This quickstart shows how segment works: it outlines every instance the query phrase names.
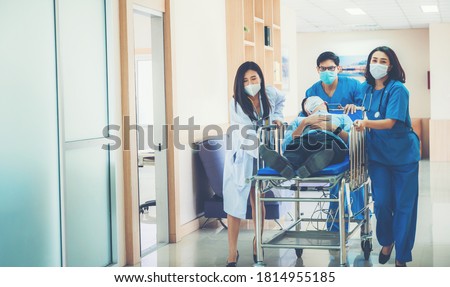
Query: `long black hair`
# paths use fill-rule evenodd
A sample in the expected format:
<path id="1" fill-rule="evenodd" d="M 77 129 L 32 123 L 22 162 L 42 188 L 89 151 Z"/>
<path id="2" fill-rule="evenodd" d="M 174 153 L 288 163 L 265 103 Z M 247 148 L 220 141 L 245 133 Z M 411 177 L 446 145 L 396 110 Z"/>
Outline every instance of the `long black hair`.
<path id="1" fill-rule="evenodd" d="M 236 103 L 235 107 L 237 111 L 237 104 L 238 102 L 244 112 L 251 120 L 256 121 L 258 120 L 254 113 L 254 108 L 252 103 L 245 91 L 244 84 L 244 77 L 245 73 L 249 70 L 253 70 L 259 75 L 261 83 L 260 82 L 261 87 L 260 91 L 261 101 L 260 105 L 262 105 L 263 109 L 263 118 L 267 118 L 269 116 L 271 107 L 266 93 L 265 84 L 265 80 L 261 68 L 255 62 L 247 61 L 241 65 L 238 69 L 236 73 L 234 84 L 234 98 Z"/>
<path id="2" fill-rule="evenodd" d="M 376 51 L 380 51 L 384 53 L 388 56 L 390 62 L 391 68 L 388 72 L 388 77 L 384 83 L 385 87 L 390 80 L 396 80 L 405 83 L 405 73 L 401 65 L 395 52 L 390 48 L 386 46 L 380 46 L 371 51 L 368 57 L 366 66 L 365 75 L 364 75 L 366 79 L 367 83 L 374 87 L 375 83 L 375 80 L 370 72 L 370 64 L 372 56 Z"/>

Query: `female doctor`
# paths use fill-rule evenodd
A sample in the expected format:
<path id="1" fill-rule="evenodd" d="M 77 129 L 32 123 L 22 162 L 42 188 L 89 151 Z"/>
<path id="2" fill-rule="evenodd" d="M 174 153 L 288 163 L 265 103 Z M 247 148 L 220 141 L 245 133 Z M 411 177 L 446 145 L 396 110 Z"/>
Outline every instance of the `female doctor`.
<path id="1" fill-rule="evenodd" d="M 256 131 L 259 126 L 274 123 L 280 126 L 283 118 L 282 111 L 286 97 L 274 88 L 265 86 L 265 80 L 261 69 L 255 62 L 245 62 L 238 69 L 235 77 L 233 98 L 230 104 L 230 127 L 228 135 L 227 149 L 225 157 L 223 184 L 224 210 L 227 214 L 228 232 L 228 252 L 227 267 L 236 267 L 239 255 L 237 248 L 237 243 L 241 218 L 245 220 L 249 193 L 252 209 L 252 218 L 255 226 L 255 194 L 254 185 L 246 180 L 256 172 L 257 152 L 259 144 Z M 262 204 L 262 219 L 266 218 L 264 204 Z M 255 244 L 253 240 L 253 252 L 255 261 Z M 261 224 L 264 225 L 264 219 Z"/>
<path id="2" fill-rule="evenodd" d="M 363 104 L 367 112 L 368 119 L 354 122 L 358 130 L 369 129 L 368 136 L 369 173 L 371 179 L 375 213 L 377 220 L 376 233 L 379 243 L 383 246 L 379 255 L 379 264 L 385 264 L 390 258 L 391 253 L 395 246 L 395 267 L 406 267 L 406 262 L 412 261 L 412 250 L 415 238 L 417 214 L 418 190 L 418 162 L 420 158 L 419 139 L 412 129 L 409 111 L 409 92 L 403 84 L 405 80 L 405 74 L 394 51 L 388 47 L 383 46 L 374 49 L 368 57 L 365 75 L 366 81 L 362 87 L 364 97 Z"/>

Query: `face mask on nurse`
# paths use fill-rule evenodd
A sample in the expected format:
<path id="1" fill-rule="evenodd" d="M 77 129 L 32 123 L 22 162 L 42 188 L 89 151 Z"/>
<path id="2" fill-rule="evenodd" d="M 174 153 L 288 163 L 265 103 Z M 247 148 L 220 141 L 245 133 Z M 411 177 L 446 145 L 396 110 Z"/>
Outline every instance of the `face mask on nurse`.
<path id="1" fill-rule="evenodd" d="M 261 88 L 261 84 L 259 83 L 257 84 L 250 84 L 244 87 L 247 94 L 251 96 L 255 96 L 260 90 Z"/>
<path id="2" fill-rule="evenodd" d="M 370 72 L 373 77 L 377 80 L 382 78 L 387 75 L 388 71 L 388 66 L 383 64 L 370 64 Z"/>
<path id="3" fill-rule="evenodd" d="M 321 81 L 327 85 L 328 85 L 332 84 L 335 80 L 337 76 L 337 72 L 335 71 L 331 71 L 327 70 L 325 71 L 321 71 L 320 73 L 320 77 Z"/>

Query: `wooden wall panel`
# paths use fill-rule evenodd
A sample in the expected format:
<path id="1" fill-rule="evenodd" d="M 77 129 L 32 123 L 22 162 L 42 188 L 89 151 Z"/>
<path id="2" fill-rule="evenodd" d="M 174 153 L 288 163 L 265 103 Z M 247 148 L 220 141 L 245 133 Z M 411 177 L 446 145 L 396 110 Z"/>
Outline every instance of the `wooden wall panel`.
<path id="1" fill-rule="evenodd" d="M 430 119 L 430 160 L 440 162 L 450 162 L 450 120 L 444 119 L 440 120 L 436 120 Z"/>

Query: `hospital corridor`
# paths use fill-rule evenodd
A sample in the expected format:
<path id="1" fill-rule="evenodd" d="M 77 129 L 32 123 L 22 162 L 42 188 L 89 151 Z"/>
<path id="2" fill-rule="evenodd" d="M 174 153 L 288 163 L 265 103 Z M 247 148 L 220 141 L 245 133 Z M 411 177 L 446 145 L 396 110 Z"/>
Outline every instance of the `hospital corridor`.
<path id="1" fill-rule="evenodd" d="M 450 97 L 449 80 L 450 58 L 450 0 L 30 0 L 0 0 L 0 286 L 14 286 L 2 283 L 2 275 L 10 267 L 35 273 L 35 267 L 54 267 L 72 273 L 72 267 L 100 267 L 107 272 L 157 272 L 157 267 L 182 267 L 190 273 L 217 267 L 349 267 L 450 267 Z"/>

